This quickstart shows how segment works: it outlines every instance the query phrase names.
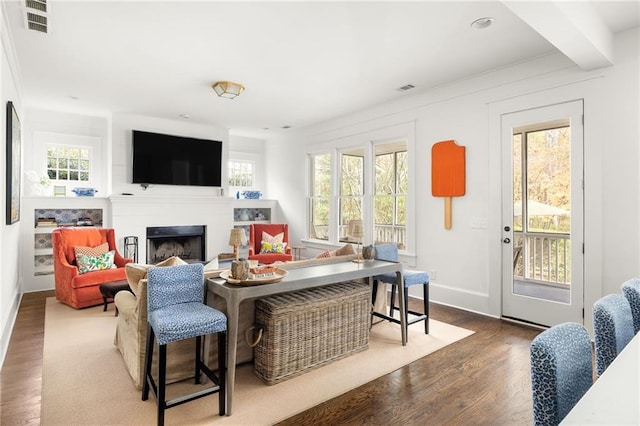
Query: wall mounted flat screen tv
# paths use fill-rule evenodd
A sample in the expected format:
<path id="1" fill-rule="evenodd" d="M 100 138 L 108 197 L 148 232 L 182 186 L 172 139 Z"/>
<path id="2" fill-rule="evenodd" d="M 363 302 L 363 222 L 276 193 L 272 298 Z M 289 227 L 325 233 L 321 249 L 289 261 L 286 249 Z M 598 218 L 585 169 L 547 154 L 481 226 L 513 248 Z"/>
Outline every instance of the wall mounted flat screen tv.
<path id="1" fill-rule="evenodd" d="M 132 130 L 133 156 L 133 183 L 220 187 L 222 176 L 222 142 L 218 141 L 177 136 Z"/>

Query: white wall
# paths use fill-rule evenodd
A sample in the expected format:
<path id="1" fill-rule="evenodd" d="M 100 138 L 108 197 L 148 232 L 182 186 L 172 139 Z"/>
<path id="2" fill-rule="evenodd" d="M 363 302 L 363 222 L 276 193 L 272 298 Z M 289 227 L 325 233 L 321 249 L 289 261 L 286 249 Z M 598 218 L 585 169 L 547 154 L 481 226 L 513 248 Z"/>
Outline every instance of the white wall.
<path id="1" fill-rule="evenodd" d="M 640 178 L 638 174 L 639 141 L 638 28 L 617 35 L 615 41 L 615 66 L 585 73 L 561 54 L 550 55 L 421 93 L 296 132 L 285 137 L 275 137 L 267 141 L 270 159 L 298 157 L 274 177 L 269 173 L 269 191 L 275 191 L 287 215 L 296 214 L 288 221 L 297 224 L 296 235 L 304 234 L 304 219 L 300 213 L 305 212 L 306 179 L 298 178 L 307 175 L 305 154 L 342 138 L 414 120 L 416 128 L 416 148 L 410 155 L 415 156 L 417 166 L 415 175 L 416 263 L 420 269 L 437 270 L 437 277 L 431 284 L 431 300 L 495 316 L 501 313 L 501 257 L 500 140 L 495 131 L 502 113 L 581 98 L 585 99 L 585 238 L 586 245 L 585 264 L 585 325 L 591 325 L 590 307 L 601 295 L 618 291 L 622 280 L 640 275 L 639 222 Z M 453 199 L 453 230 L 445 231 L 443 225 L 443 201 L 430 195 L 430 149 L 433 143 L 452 138 L 467 147 L 467 195 Z M 473 227 L 479 221 L 487 220 L 488 229 Z M 295 144 L 307 146 L 292 149 Z"/>
<path id="2" fill-rule="evenodd" d="M 3 171 L 0 175 L 0 202 L 3 213 L 0 223 L 0 343 L 0 366 L 4 360 L 12 329 L 20 302 L 22 285 L 20 250 L 20 222 L 10 225 L 6 225 L 6 175 L 2 166 Z M 4 137 L 6 130 L 5 108 L 8 101 L 12 101 L 21 122 L 24 118 L 24 110 L 22 106 L 18 71 L 15 67 L 14 54 L 5 23 L 4 8 L 0 8 L 0 38 L 2 46 L 0 52 L 0 95 L 3 117 L 0 121 L 0 135 L 2 135 L 2 146 L 4 146 Z M 2 148 L 0 152 L 0 164 L 6 165 L 6 149 Z"/>
<path id="3" fill-rule="evenodd" d="M 24 171 L 34 171 L 43 176 L 46 172 L 46 152 L 44 148 L 45 143 L 76 144 L 91 144 L 93 154 L 91 166 L 91 181 L 86 184 L 73 184 L 67 185 L 67 195 L 72 196 L 71 190 L 76 187 L 88 186 L 98 190 L 97 196 L 106 196 L 108 192 L 108 167 L 104 160 L 109 156 L 108 123 L 108 117 L 90 116 L 67 112 L 53 111 L 28 107 L 23 126 L 23 138 L 25 159 L 24 164 Z M 27 184 L 25 190 L 29 189 Z M 24 195 L 35 195 L 26 193 Z"/>
<path id="4" fill-rule="evenodd" d="M 223 165 L 227 162 L 229 149 L 229 137 L 228 130 L 224 128 L 190 122 L 186 120 L 170 120 L 131 114 L 114 114 L 112 121 L 112 189 L 112 194 L 130 193 L 136 196 L 169 196 L 173 195 L 188 196 L 220 196 L 221 192 L 219 188 L 203 187 L 195 187 L 164 185 L 152 185 L 145 191 L 139 184 L 132 184 L 132 130 L 138 130 L 182 136 L 206 139 L 218 140 L 223 142 Z M 226 167 L 223 167 L 223 186 L 226 190 L 227 172 Z"/>
<path id="5" fill-rule="evenodd" d="M 254 175 L 254 187 L 249 189 L 261 191 L 264 199 L 270 197 L 266 190 L 266 170 L 269 163 L 265 162 L 265 140 L 239 135 L 229 134 L 229 159 L 248 161 L 253 161 L 255 166 Z M 234 197 L 239 188 L 229 188 L 229 196 Z"/>
<path id="6" fill-rule="evenodd" d="M 300 245 L 300 241 L 305 235 L 306 220 L 305 183 L 307 174 L 305 167 L 305 147 L 293 134 L 292 137 L 284 137 L 267 141 L 264 160 L 267 166 L 266 181 L 266 190 L 269 198 L 278 201 L 278 208 L 277 217 L 289 225 L 289 240 L 291 245 Z"/>

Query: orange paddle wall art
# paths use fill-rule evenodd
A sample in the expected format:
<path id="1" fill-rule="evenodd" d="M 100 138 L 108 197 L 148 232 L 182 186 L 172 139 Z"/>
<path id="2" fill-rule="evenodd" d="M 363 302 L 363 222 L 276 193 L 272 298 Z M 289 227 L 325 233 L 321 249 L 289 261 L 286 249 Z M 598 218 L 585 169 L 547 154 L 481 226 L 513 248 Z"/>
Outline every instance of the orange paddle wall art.
<path id="1" fill-rule="evenodd" d="M 465 147 L 459 145 L 453 140 L 449 140 L 435 143 L 432 147 L 432 195 L 435 197 L 445 197 L 445 229 L 451 229 L 452 223 L 451 215 L 452 203 L 451 197 L 461 196 L 465 195 Z"/>

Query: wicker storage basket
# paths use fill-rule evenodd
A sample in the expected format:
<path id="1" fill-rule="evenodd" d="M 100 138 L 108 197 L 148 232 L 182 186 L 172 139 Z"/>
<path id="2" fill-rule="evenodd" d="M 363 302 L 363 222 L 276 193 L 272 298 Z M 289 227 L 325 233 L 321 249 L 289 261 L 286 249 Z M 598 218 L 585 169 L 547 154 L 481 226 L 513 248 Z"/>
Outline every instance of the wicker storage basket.
<path id="1" fill-rule="evenodd" d="M 254 350 L 254 370 L 257 376 L 270 385 L 275 384 L 337 360 L 351 354 L 368 349 L 371 309 L 371 292 L 369 284 L 353 281 L 328 286 L 270 296 L 256 301 L 256 327 L 264 329 L 262 338 Z"/>

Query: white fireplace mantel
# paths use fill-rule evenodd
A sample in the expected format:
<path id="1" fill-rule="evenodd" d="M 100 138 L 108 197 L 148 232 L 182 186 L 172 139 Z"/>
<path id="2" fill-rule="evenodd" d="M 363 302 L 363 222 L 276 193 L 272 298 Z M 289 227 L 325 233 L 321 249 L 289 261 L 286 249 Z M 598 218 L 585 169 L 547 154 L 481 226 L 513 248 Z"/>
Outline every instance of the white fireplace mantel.
<path id="1" fill-rule="evenodd" d="M 206 225 L 206 260 L 212 259 L 222 252 L 231 251 L 228 245 L 229 231 L 233 226 L 233 210 L 232 205 L 233 199 L 225 197 L 179 196 L 114 195 L 109 197 L 111 212 L 111 224 L 117 231 L 117 236 L 120 247 L 125 236 L 137 236 L 139 241 L 138 254 L 138 261 L 142 263 L 146 261 L 147 250 L 146 243 L 146 227 Z"/>

